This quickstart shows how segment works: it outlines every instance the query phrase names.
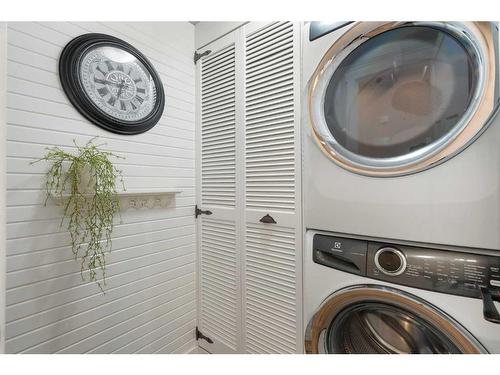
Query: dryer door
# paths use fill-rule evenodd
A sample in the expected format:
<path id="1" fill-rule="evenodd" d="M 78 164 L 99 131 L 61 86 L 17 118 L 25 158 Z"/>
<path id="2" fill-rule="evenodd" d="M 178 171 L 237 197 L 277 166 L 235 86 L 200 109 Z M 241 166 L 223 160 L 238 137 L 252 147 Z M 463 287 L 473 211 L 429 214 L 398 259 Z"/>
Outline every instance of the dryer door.
<path id="1" fill-rule="evenodd" d="M 471 334 L 445 313 L 417 297 L 396 289 L 372 285 L 374 286 L 358 286 L 344 289 L 334 294 L 324 302 L 307 327 L 305 342 L 305 353 L 369 354 L 408 353 L 424 354 L 435 353 L 483 353 L 487 351 L 473 338 Z"/>
<path id="2" fill-rule="evenodd" d="M 496 27 L 492 23 L 468 22 L 358 22 L 333 44 L 320 63 L 309 84 L 309 105 L 310 123 L 320 146 L 326 154 L 341 166 L 356 173 L 373 176 L 389 176 L 409 174 L 428 168 L 460 152 L 484 130 L 497 105 Z"/>

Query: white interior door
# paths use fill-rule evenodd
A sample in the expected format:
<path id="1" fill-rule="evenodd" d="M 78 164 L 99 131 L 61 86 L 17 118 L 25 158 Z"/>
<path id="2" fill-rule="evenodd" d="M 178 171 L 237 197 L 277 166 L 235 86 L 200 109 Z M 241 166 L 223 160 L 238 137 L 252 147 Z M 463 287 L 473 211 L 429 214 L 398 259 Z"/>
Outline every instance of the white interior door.
<path id="1" fill-rule="evenodd" d="M 199 329 L 212 343 L 204 339 L 198 341 L 200 346 L 212 353 L 302 353 L 302 285 L 301 274 L 302 238 L 300 200 L 300 118 L 299 93 L 300 81 L 298 68 L 299 48 L 299 25 L 287 22 L 250 23 L 202 49 L 212 51 L 197 63 L 198 77 L 198 194 L 197 201 L 201 209 L 212 211 L 211 215 L 201 215 L 198 220 L 199 268 Z M 276 223 L 261 223 L 263 217 L 271 217 Z"/>
<path id="2" fill-rule="evenodd" d="M 211 211 L 210 215 L 203 214 L 198 217 L 198 274 L 199 298 L 198 329 L 209 339 L 198 339 L 199 346 L 212 353 L 233 353 L 240 352 L 241 342 L 241 298 L 239 236 L 239 199 L 236 185 L 238 160 L 236 154 L 236 131 L 238 92 L 236 76 L 238 47 L 237 38 L 240 31 L 236 31 L 205 47 L 203 51 L 212 51 L 197 63 L 198 95 L 198 124 L 197 128 L 198 156 L 198 199 L 199 209 Z"/>
<path id="3" fill-rule="evenodd" d="M 298 66 L 300 38 L 299 25 L 288 22 L 250 23 L 244 27 L 245 49 L 245 143 L 244 152 L 245 164 L 244 253 L 243 264 L 243 318 L 245 351 L 251 353 L 302 353 L 302 272 L 301 267 L 302 247 L 300 173 L 300 104 L 299 95 L 300 79 Z"/>

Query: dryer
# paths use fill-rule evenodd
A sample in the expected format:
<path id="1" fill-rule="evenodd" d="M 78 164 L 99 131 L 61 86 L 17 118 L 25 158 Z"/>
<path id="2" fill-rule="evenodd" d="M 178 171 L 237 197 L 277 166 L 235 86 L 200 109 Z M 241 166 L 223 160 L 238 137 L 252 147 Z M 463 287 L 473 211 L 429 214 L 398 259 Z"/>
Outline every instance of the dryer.
<path id="1" fill-rule="evenodd" d="M 499 101 L 498 62 L 498 24 L 491 22 L 348 22 L 332 23 L 310 22 L 303 29 L 302 73 L 303 115 L 303 171 L 304 221 L 306 228 L 367 236 L 496 250 L 500 250 L 500 120 L 497 115 Z"/>
<path id="2" fill-rule="evenodd" d="M 412 243 L 345 235 L 328 232 L 308 231 L 306 237 L 304 272 L 304 328 L 306 326 L 304 348 L 307 353 L 500 353 L 500 315 L 498 311 L 500 298 L 500 256 L 494 251 L 469 253 L 467 249 L 444 247 L 430 247 Z"/>

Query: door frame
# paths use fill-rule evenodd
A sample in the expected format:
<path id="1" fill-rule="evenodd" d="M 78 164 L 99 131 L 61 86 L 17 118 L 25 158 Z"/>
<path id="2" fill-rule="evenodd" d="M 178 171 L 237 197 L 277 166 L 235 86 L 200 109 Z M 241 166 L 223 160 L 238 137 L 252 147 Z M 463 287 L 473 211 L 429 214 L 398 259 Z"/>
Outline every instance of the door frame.
<path id="1" fill-rule="evenodd" d="M 0 22 L 0 354 L 5 352 L 5 334 L 6 286 L 6 150 L 6 101 L 7 67 L 7 22 Z"/>

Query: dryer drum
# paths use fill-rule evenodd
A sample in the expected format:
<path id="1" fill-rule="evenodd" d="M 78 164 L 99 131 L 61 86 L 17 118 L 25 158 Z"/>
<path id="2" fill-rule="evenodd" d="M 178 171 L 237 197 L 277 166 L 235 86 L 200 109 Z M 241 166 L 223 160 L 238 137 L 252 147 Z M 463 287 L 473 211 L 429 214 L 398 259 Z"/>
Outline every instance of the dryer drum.
<path id="1" fill-rule="evenodd" d="M 369 176 L 394 176 L 414 173 L 436 165 L 459 153 L 484 131 L 497 108 L 498 101 L 497 76 L 497 30 L 489 22 L 358 22 L 341 36 L 330 48 L 321 61 L 311 79 L 308 91 L 309 118 L 313 133 L 323 151 L 336 163 L 350 171 Z"/>
<path id="2" fill-rule="evenodd" d="M 307 327 L 305 345 L 306 353 L 349 353 L 358 354 L 387 353 L 412 353 L 416 354 L 435 353 L 481 353 L 486 351 L 469 332 L 450 317 L 430 304 L 413 295 L 393 288 L 370 285 L 362 285 L 344 289 L 330 296 L 323 304 L 314 316 Z"/>

